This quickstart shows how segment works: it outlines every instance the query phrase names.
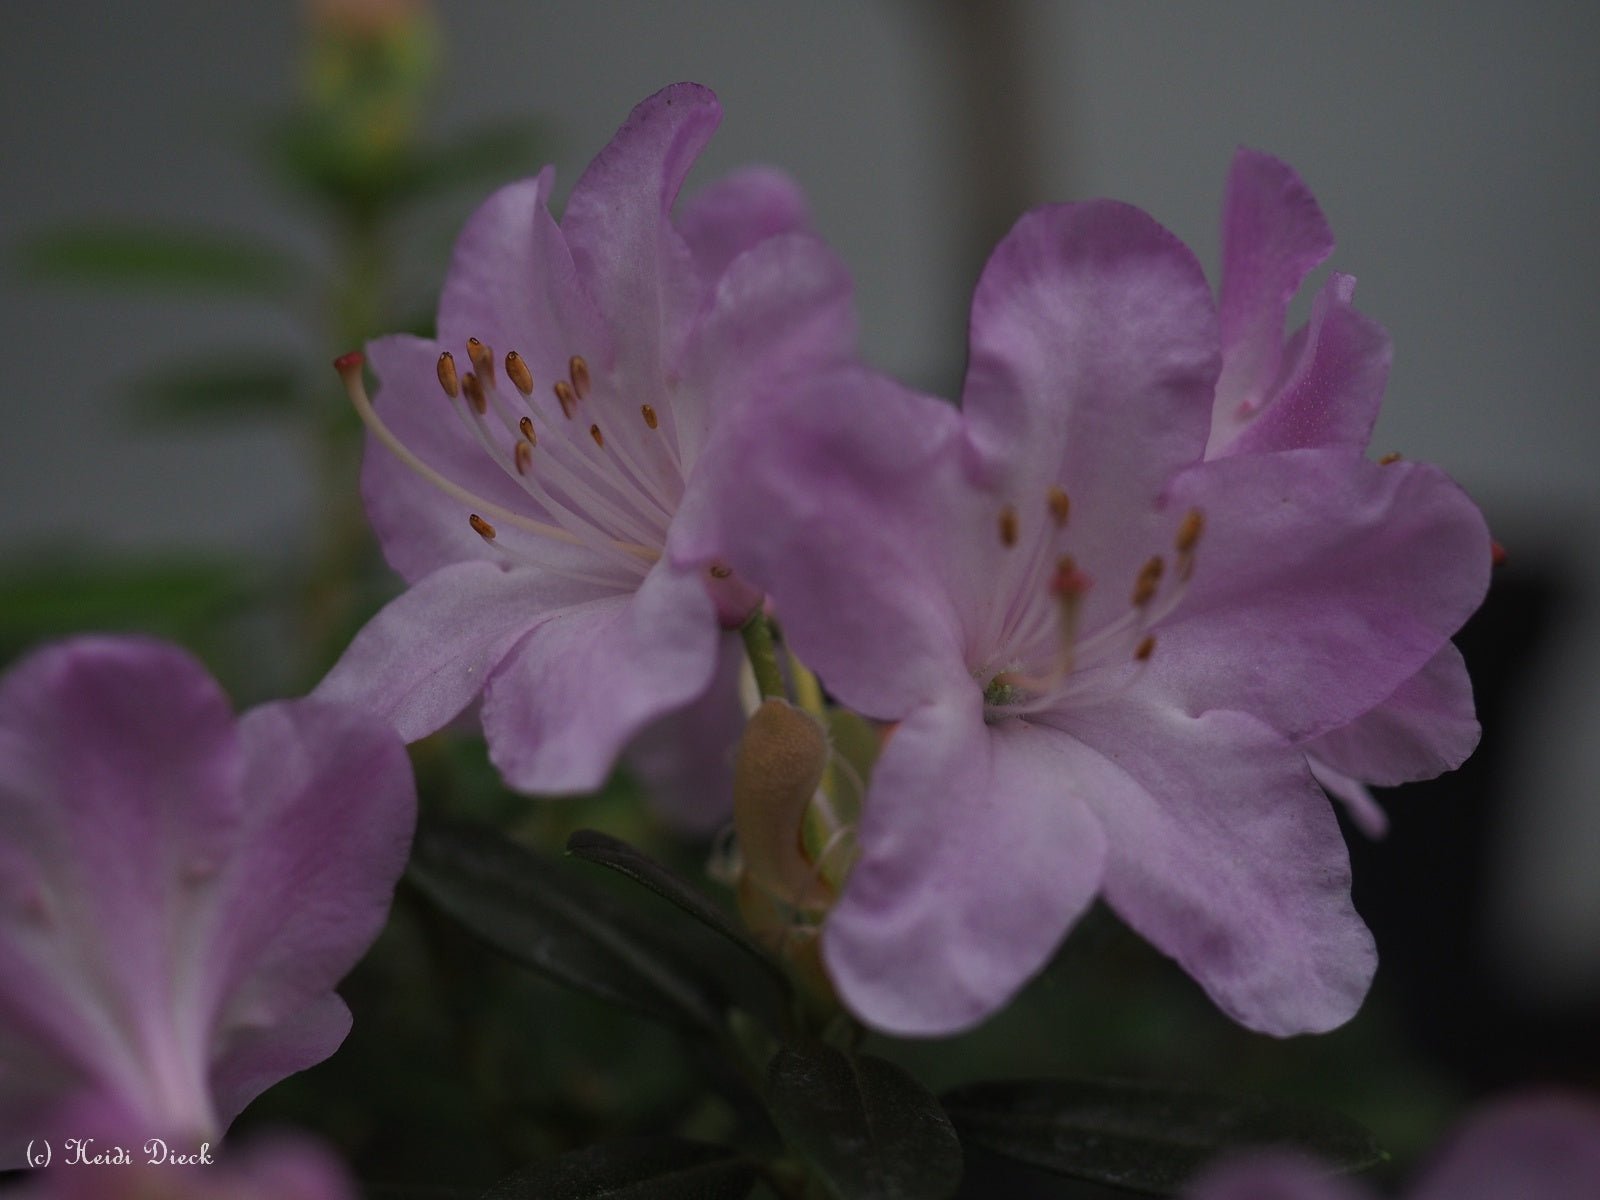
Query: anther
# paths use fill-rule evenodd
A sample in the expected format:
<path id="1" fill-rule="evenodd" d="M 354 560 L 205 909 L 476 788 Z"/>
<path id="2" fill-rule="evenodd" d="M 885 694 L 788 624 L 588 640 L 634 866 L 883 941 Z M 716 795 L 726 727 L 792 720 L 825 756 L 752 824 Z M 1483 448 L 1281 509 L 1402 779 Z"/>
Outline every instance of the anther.
<path id="1" fill-rule="evenodd" d="M 537 438 L 535 428 L 530 417 L 524 416 L 519 419 L 518 425 L 520 432 L 530 445 L 537 446 Z"/>
<path id="2" fill-rule="evenodd" d="M 506 355 L 505 366 L 507 375 L 519 392 L 525 397 L 531 395 L 534 387 L 533 377 L 525 361 L 517 351 L 513 350 Z"/>
<path id="3" fill-rule="evenodd" d="M 1189 509 L 1181 523 L 1174 541 L 1175 549 L 1182 555 L 1188 555 L 1192 553 L 1199 541 L 1204 529 L 1204 517 L 1199 509 Z"/>
<path id="4" fill-rule="evenodd" d="M 494 381 L 494 363 L 492 349 L 475 337 L 470 337 L 467 344 L 469 358 L 480 377 L 492 385 Z"/>
<path id="5" fill-rule="evenodd" d="M 461 381 L 461 387 L 475 413 L 481 416 L 487 412 L 488 404 L 479 377 L 473 372 L 468 371 Z"/>
<path id="6" fill-rule="evenodd" d="M 1164 561 L 1157 555 L 1146 562 L 1138 573 L 1131 597 L 1132 604 L 1136 607 L 1144 607 L 1153 599 L 1158 589 L 1164 570 Z"/>
<path id="7" fill-rule="evenodd" d="M 714 564 L 709 569 L 709 574 L 716 579 L 728 579 L 733 573 L 731 568 L 727 566 L 719 564 Z"/>
<path id="8" fill-rule="evenodd" d="M 1391 465 L 1402 460 L 1402 455 L 1398 452 L 1391 452 L 1385 454 L 1378 459 L 1378 465 L 1383 466 Z"/>
<path id="9" fill-rule="evenodd" d="M 641 404 L 641 413 L 645 423 L 649 429 L 654 430 L 658 429 L 658 418 L 656 412 L 650 404 Z"/>
<path id="10" fill-rule="evenodd" d="M 446 395 L 452 399 L 457 398 L 460 393 L 459 379 L 453 357 L 450 352 L 446 351 L 440 354 L 437 364 L 437 378 Z"/>
<path id="11" fill-rule="evenodd" d="M 517 472 L 521 475 L 526 475 L 531 468 L 533 447 L 528 441 L 518 439 L 514 446 L 514 461 Z"/>
<path id="12" fill-rule="evenodd" d="M 1144 662 L 1149 660 L 1156 646 L 1156 639 L 1154 634 L 1147 634 L 1138 644 L 1134 652 L 1134 659 L 1139 662 Z"/>
<path id="13" fill-rule="evenodd" d="M 1010 505 L 1006 505 L 1000 512 L 998 523 L 1000 540 L 1004 546 L 1011 547 L 1015 545 L 1019 537 L 1018 515 L 1016 509 Z"/>
<path id="14" fill-rule="evenodd" d="M 1070 502 L 1067 493 L 1058 486 L 1052 486 L 1048 492 L 1047 500 L 1050 514 L 1058 527 L 1064 527 L 1067 523 L 1070 511 Z"/>
<path id="15" fill-rule="evenodd" d="M 597 447 L 604 448 L 604 437 L 599 425 L 591 425 L 589 432 Z"/>
<path id="16" fill-rule="evenodd" d="M 564 416 L 569 419 L 572 417 L 576 402 L 576 397 L 571 384 L 565 380 L 558 380 L 553 385 L 553 391 L 560 404 Z"/>
<path id="17" fill-rule="evenodd" d="M 572 387 L 580 400 L 586 398 L 590 389 L 590 375 L 586 361 L 582 356 L 574 355 L 569 359 L 569 373 Z"/>
<path id="18" fill-rule="evenodd" d="M 469 523 L 473 530 L 486 541 L 493 541 L 497 535 L 494 526 L 477 514 L 469 514 Z"/>

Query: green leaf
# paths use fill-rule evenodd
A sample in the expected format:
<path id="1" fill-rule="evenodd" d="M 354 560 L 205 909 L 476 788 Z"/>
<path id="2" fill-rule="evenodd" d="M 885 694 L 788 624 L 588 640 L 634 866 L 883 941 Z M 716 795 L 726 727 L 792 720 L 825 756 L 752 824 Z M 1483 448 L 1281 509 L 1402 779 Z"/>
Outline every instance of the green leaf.
<path id="1" fill-rule="evenodd" d="M 522 1171 L 494 1185 L 480 1200 L 715 1200 L 743 1200 L 761 1176 L 758 1166 L 727 1148 L 668 1137 L 654 1137 L 592 1145 Z"/>
<path id="2" fill-rule="evenodd" d="M 1055 1079 L 987 1082 L 958 1087 L 942 1100 L 964 1143 L 1061 1174 L 1154 1195 L 1172 1195 L 1202 1166 L 1222 1152 L 1257 1146 L 1280 1146 L 1306 1152 L 1342 1170 L 1354 1170 L 1377 1163 L 1384 1157 L 1369 1131 L 1340 1114 L 1288 1104 L 1272 1098 L 1231 1096 L 1175 1085 L 1103 1080 Z"/>
<path id="3" fill-rule="evenodd" d="M 290 414 L 303 395 L 303 375 L 296 360 L 257 352 L 242 352 L 156 370 L 132 383 L 133 416 L 140 425 L 151 426 L 241 420 Z"/>
<path id="4" fill-rule="evenodd" d="M 18 265 L 28 279 L 175 290 L 249 294 L 279 297 L 288 291 L 301 271 L 294 260 L 274 248 L 242 236 L 153 227 L 65 228 L 36 234 L 18 246 Z"/>
<path id="5" fill-rule="evenodd" d="M 792 993 L 792 986 L 781 966 L 753 940 L 719 907 L 693 886 L 631 845 L 599 831 L 585 829 L 574 832 L 567 841 L 567 852 L 576 857 L 605 866 L 635 881 L 668 901 L 738 947 L 765 969 L 787 997 Z"/>
<path id="6" fill-rule="evenodd" d="M 496 830 L 482 826 L 425 822 L 419 829 L 409 876 L 438 906 L 490 946 L 555 981 L 681 1027 L 719 1030 L 722 1024 L 720 990 L 673 941 L 617 904 L 614 898 L 581 873 L 513 841 Z"/>
<path id="7" fill-rule="evenodd" d="M 962 1174 L 962 1150 L 956 1134 L 937 1099 L 898 1066 L 873 1056 L 850 1056 L 821 1042 L 780 1048 L 767 1069 L 767 1096 L 770 1113 L 787 1143 L 810 1161 L 840 1200 L 939 1200 L 956 1192 Z"/>

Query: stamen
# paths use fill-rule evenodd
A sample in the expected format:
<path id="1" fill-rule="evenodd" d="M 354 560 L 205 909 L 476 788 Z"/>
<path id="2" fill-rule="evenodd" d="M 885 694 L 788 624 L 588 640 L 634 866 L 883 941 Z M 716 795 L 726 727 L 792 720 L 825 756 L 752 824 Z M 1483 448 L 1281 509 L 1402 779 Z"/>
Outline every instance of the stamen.
<path id="1" fill-rule="evenodd" d="M 726 565 L 714 564 L 709 569 L 709 574 L 713 577 L 720 580 L 729 578 L 733 573 L 732 569 Z"/>
<path id="2" fill-rule="evenodd" d="M 537 446 L 538 442 L 535 427 L 530 417 L 522 416 L 518 423 L 519 430 L 528 443 L 533 446 Z"/>
<path id="3" fill-rule="evenodd" d="M 481 416 L 487 413 L 488 405 L 481 381 L 475 373 L 469 371 L 462 379 L 461 383 L 462 389 L 474 412 Z"/>
<path id="4" fill-rule="evenodd" d="M 572 386 L 567 380 L 558 380 L 553 385 L 553 391 L 560 404 L 564 416 L 569 419 L 572 417 L 576 402 L 576 397 Z"/>
<path id="5" fill-rule="evenodd" d="M 1071 556 L 1063 555 L 1057 561 L 1050 583 L 1050 593 L 1060 598 L 1070 597 L 1077 598 L 1083 596 L 1091 588 L 1092 580 L 1087 574 L 1079 569 Z"/>
<path id="6" fill-rule="evenodd" d="M 569 359 L 569 373 L 573 389 L 580 400 L 586 398 L 590 389 L 590 376 L 586 361 L 582 356 L 574 355 Z"/>
<path id="7" fill-rule="evenodd" d="M 1135 660 L 1142 663 L 1149 660 L 1156 646 L 1156 638 L 1154 634 L 1147 634 L 1138 644 L 1134 652 Z"/>
<path id="8" fill-rule="evenodd" d="M 1139 571 L 1131 596 L 1131 603 L 1136 607 L 1142 608 L 1150 603 L 1157 591 L 1164 572 L 1164 562 L 1159 555 L 1150 559 Z"/>
<path id="9" fill-rule="evenodd" d="M 513 350 L 506 355 L 505 362 L 506 374 L 516 388 L 524 397 L 531 396 L 535 386 L 532 375 L 525 361 L 517 351 Z"/>
<path id="10" fill-rule="evenodd" d="M 533 447 L 528 441 L 519 439 L 515 444 L 513 454 L 515 466 L 519 475 L 526 475 L 531 468 Z"/>
<path id="11" fill-rule="evenodd" d="M 1067 493 L 1058 486 L 1053 486 L 1048 490 L 1047 501 L 1050 513 L 1058 528 L 1063 527 L 1067 524 L 1070 511 L 1070 502 Z"/>
<path id="12" fill-rule="evenodd" d="M 653 407 L 648 404 L 641 404 L 641 411 L 644 421 L 648 428 L 652 430 L 657 430 L 659 424 L 657 415 Z"/>
<path id="13" fill-rule="evenodd" d="M 450 352 L 446 351 L 440 354 L 437 364 L 437 374 L 439 382 L 447 396 L 454 400 L 460 393 L 459 381 L 453 357 Z"/>
<path id="14" fill-rule="evenodd" d="M 478 374 L 492 386 L 494 382 L 494 362 L 492 349 L 475 337 L 469 337 L 467 344 L 469 358 Z"/>
<path id="15" fill-rule="evenodd" d="M 1204 531 L 1204 517 L 1199 509 L 1191 509 L 1186 514 L 1180 525 L 1175 541 L 1175 548 L 1181 554 L 1191 554 Z"/>
<path id="16" fill-rule="evenodd" d="M 592 438 L 597 446 L 603 449 L 605 444 L 603 433 L 597 424 L 592 424 L 589 431 Z"/>
<path id="17" fill-rule="evenodd" d="M 1391 465 L 1402 460 L 1402 455 L 1398 452 L 1391 452 L 1385 454 L 1378 459 L 1378 465 L 1383 466 Z"/>
<path id="18" fill-rule="evenodd" d="M 1000 512 L 998 523 L 999 534 L 1002 545 L 1009 548 L 1015 545 L 1019 537 L 1018 515 L 1014 506 L 1006 505 Z"/>
<path id="19" fill-rule="evenodd" d="M 494 541 L 496 537 L 496 531 L 494 526 L 477 514 L 472 512 L 469 516 L 469 523 L 472 529 L 488 542 Z"/>

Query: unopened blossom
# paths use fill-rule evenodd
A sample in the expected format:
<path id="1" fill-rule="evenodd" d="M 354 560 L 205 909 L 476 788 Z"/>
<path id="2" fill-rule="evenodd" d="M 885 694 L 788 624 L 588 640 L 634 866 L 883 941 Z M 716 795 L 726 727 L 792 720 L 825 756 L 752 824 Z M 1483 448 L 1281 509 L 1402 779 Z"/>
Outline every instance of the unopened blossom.
<path id="1" fill-rule="evenodd" d="M 1386 331 L 1353 307 L 1354 277 L 1334 272 L 1317 293 L 1309 321 L 1284 341 L 1286 311 L 1308 274 L 1329 257 L 1335 245 L 1331 229 L 1311 192 L 1289 165 L 1258 151 L 1240 149 L 1233 159 L 1226 188 L 1222 225 L 1223 259 L 1218 311 L 1223 365 L 1216 389 L 1207 456 L 1211 458 L 1316 448 L 1367 451 L 1387 382 L 1392 349 Z M 1369 833 L 1382 833 L 1387 821 L 1365 785 L 1389 786 L 1429 778 L 1461 765 L 1479 740 L 1471 684 L 1459 652 L 1448 642 L 1423 668 L 1367 713 L 1304 744 L 1318 781 L 1345 801 L 1356 821 Z"/>
<path id="2" fill-rule="evenodd" d="M 789 643 L 844 704 L 897 725 L 875 767 L 857 835 L 860 855 L 822 932 L 825 963 L 844 1002 L 867 1023 L 896 1033 L 935 1034 L 966 1028 L 1001 1006 L 1039 968 L 1096 895 L 1187 970 L 1235 1020 L 1275 1035 L 1332 1028 L 1357 1010 L 1376 963 L 1370 936 L 1350 903 L 1348 859 L 1328 800 L 1310 775 L 1301 746 L 1373 709 L 1432 660 L 1483 596 L 1490 556 L 1480 514 L 1442 473 L 1417 463 L 1377 466 L 1346 445 L 1207 458 L 1221 352 L 1216 311 L 1202 271 L 1187 249 L 1142 212 L 1110 201 L 1040 209 L 1023 218 L 990 258 L 974 298 L 968 371 L 961 410 L 862 371 L 836 372 L 731 432 L 720 448 L 742 465 L 741 488 L 712 531 L 733 566 L 772 596 Z M 686 536 L 669 547 L 691 561 L 705 548 Z"/>
<path id="3" fill-rule="evenodd" d="M 390 336 L 367 348 L 379 386 L 375 410 L 366 402 L 358 359 L 344 361 L 345 380 L 371 431 L 362 484 L 368 512 L 389 562 L 412 586 L 366 627 L 318 690 L 383 712 L 410 741 L 442 727 L 479 695 L 491 756 L 509 785 L 536 793 L 578 792 L 599 786 L 624 747 L 639 738 L 640 764 L 683 782 L 697 768 L 703 779 L 684 790 L 725 817 L 729 764 L 740 717 L 735 695 L 739 640 L 728 632 L 753 610 L 760 596 L 729 571 L 712 542 L 697 561 L 667 561 L 661 552 L 693 496 L 715 510 L 729 470 L 708 468 L 704 453 L 728 413 L 849 356 L 855 336 L 848 277 L 806 226 L 803 202 L 792 184 L 774 172 L 752 168 L 713 185 L 671 218 L 680 185 L 721 118 L 711 91 L 683 83 L 643 101 L 574 187 L 559 226 L 547 211 L 552 171 L 500 190 L 474 215 L 458 242 L 439 306 L 438 340 Z"/>
<path id="4" fill-rule="evenodd" d="M 350 1013 L 333 989 L 380 931 L 408 851 L 416 808 L 409 761 L 395 733 L 375 719 L 329 703 L 305 700 L 264 705 L 238 717 L 204 668 L 176 647 L 135 637 L 85 637 L 46 647 L 25 658 L 0 680 L 0 1013 L 0 1161 L 12 1166 L 34 1138 L 166 1138 L 174 1145 L 217 1141 L 237 1113 L 266 1087 L 333 1054 L 350 1029 Z"/>
<path id="5" fill-rule="evenodd" d="M 1457 1130 L 1437 1158 L 1402 1195 L 1408 1200 L 1591 1200 L 1600 1194 L 1600 1107 L 1590 1100 L 1561 1095 L 1529 1096 L 1503 1101 L 1479 1113 Z M 1327 1169 L 1310 1160 L 1280 1153 L 1264 1153 L 1215 1167 L 1183 1193 L 1187 1200 L 1376 1200 L 1377 1193 L 1360 1182 L 1332 1176 Z"/>

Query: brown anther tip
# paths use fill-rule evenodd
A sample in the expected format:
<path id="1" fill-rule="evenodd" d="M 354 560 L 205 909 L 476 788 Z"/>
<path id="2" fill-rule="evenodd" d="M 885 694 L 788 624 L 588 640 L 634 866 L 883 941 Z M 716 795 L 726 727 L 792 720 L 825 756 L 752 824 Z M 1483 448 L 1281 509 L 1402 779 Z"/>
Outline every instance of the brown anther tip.
<path id="1" fill-rule="evenodd" d="M 528 441 L 518 439 L 514 446 L 514 464 L 519 474 L 526 475 L 531 468 L 533 448 Z"/>
<path id="2" fill-rule="evenodd" d="M 592 438 L 597 446 L 597 447 L 604 448 L 604 436 L 598 425 L 591 425 L 589 431 Z"/>
<path id="3" fill-rule="evenodd" d="M 445 393 L 453 399 L 460 395 L 460 382 L 453 357 L 450 352 L 446 351 L 440 354 L 437 362 L 436 371 L 438 380 Z"/>
<path id="4" fill-rule="evenodd" d="M 361 369 L 364 363 L 364 354 L 359 351 L 352 351 L 337 357 L 333 362 L 334 367 L 342 376 Z"/>
<path id="5" fill-rule="evenodd" d="M 1198 509 L 1190 509 L 1183 518 L 1175 538 L 1175 548 L 1181 554 L 1187 555 L 1193 551 L 1201 537 L 1204 529 L 1204 514 Z"/>
<path id="6" fill-rule="evenodd" d="M 1148 661 L 1155 649 L 1156 639 L 1153 634 L 1148 634 L 1140 641 L 1134 651 L 1134 657 L 1136 661 L 1143 662 Z"/>
<path id="7" fill-rule="evenodd" d="M 590 373 L 585 359 L 579 355 L 573 355 L 569 361 L 569 373 L 573 389 L 580 400 L 588 396 L 590 388 Z"/>
<path id="8" fill-rule="evenodd" d="M 1019 536 L 1019 527 L 1017 510 L 1012 505 L 1006 505 L 999 514 L 998 523 L 999 534 L 1002 545 L 1009 547 L 1015 546 Z"/>
<path id="9" fill-rule="evenodd" d="M 709 568 L 709 574 L 716 579 L 728 579 L 733 573 L 731 568 L 717 563 Z"/>
<path id="10" fill-rule="evenodd" d="M 492 386 L 494 382 L 494 361 L 492 349 L 476 337 L 468 339 L 467 347 L 470 360 L 480 377 Z"/>
<path id="11" fill-rule="evenodd" d="M 658 416 L 652 406 L 648 404 L 641 404 L 641 413 L 644 421 L 649 429 L 654 430 L 658 429 Z"/>
<path id="12" fill-rule="evenodd" d="M 520 393 L 524 396 L 530 396 L 534 388 L 533 376 L 525 361 L 516 350 L 508 352 L 505 358 L 506 374 Z"/>
<path id="13" fill-rule="evenodd" d="M 1137 607 L 1142 607 L 1150 602 L 1155 596 L 1165 569 L 1165 564 L 1161 557 L 1157 556 L 1147 561 L 1138 573 L 1131 597 L 1132 604 Z"/>
<path id="14" fill-rule="evenodd" d="M 1070 512 L 1070 501 L 1066 492 L 1057 486 L 1052 486 L 1049 490 L 1047 498 L 1048 507 L 1051 515 L 1058 527 L 1066 526 Z"/>
<path id="15" fill-rule="evenodd" d="M 1495 567 L 1502 567 L 1508 559 L 1508 553 L 1505 547 L 1497 540 L 1491 540 L 1491 564 Z"/>
<path id="16" fill-rule="evenodd" d="M 1402 460 L 1402 455 L 1398 452 L 1391 452 L 1385 454 L 1378 459 L 1378 465 L 1383 466 L 1391 465 Z"/>
<path id="17" fill-rule="evenodd" d="M 461 388 L 475 413 L 481 416 L 487 412 L 488 406 L 481 381 L 475 373 L 469 371 L 461 379 Z"/>
<path id="18" fill-rule="evenodd" d="M 494 526 L 477 514 L 469 514 L 469 523 L 472 529 L 486 541 L 493 541 L 497 535 Z"/>
<path id="19" fill-rule="evenodd" d="M 537 438 L 535 428 L 530 418 L 524 415 L 519 421 L 518 426 L 521 433 L 530 445 L 537 446 Z"/>
<path id="20" fill-rule="evenodd" d="M 564 416 L 569 419 L 572 417 L 576 399 L 572 386 L 565 380 L 558 380 L 552 385 L 554 393 L 560 404 Z"/>

